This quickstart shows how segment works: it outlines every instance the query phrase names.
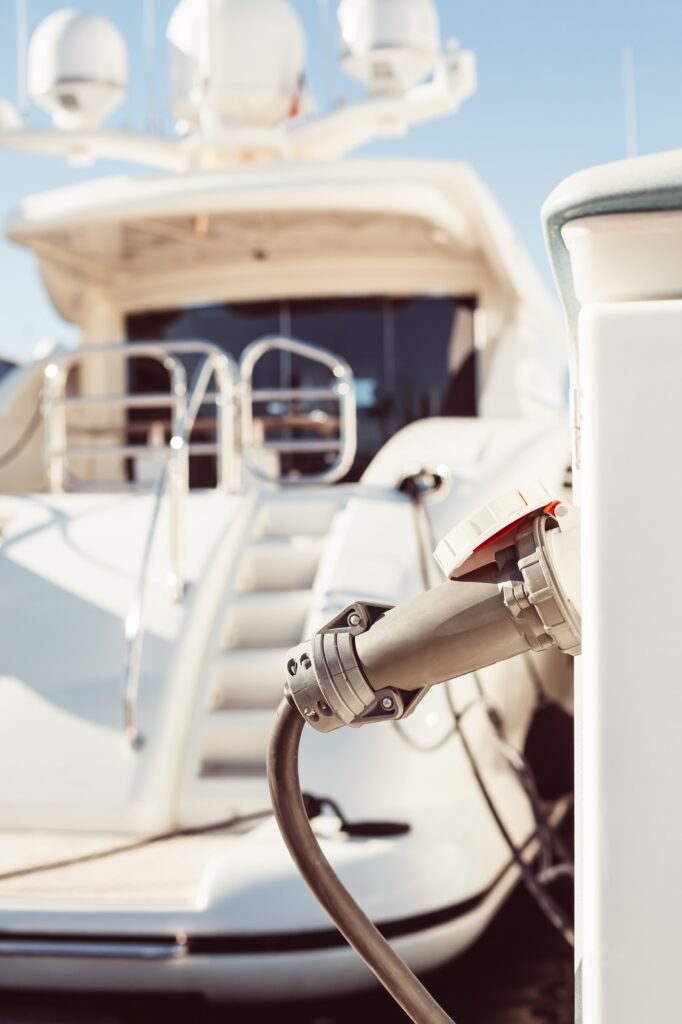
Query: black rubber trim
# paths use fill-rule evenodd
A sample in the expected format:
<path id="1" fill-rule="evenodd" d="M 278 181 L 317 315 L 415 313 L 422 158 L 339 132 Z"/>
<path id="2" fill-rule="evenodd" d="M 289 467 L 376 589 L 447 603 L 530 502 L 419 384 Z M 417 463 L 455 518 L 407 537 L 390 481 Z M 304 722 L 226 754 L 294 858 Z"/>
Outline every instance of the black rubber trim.
<path id="1" fill-rule="evenodd" d="M 192 935 L 182 938 L 190 955 L 239 955 L 275 953 L 302 952 L 339 948 L 347 945 L 346 940 L 335 928 L 289 933 Z M 376 924 L 378 930 L 389 940 L 418 934 L 464 917 L 479 907 L 502 882 L 515 865 L 511 860 L 485 890 L 463 901 L 432 911 Z M 111 934 L 103 935 L 0 932 L 0 942 L 5 941 L 48 941 L 52 943 L 109 943 L 113 941 L 120 945 L 177 945 L 178 939 L 173 935 L 138 935 L 134 936 Z M 521 849 L 523 853 L 536 837 L 532 834 Z"/>
<path id="2" fill-rule="evenodd" d="M 94 946 L 99 946 L 115 944 L 122 946 L 128 946 L 132 949 L 139 946 L 167 946 L 171 948 L 186 944 L 186 936 L 150 934 L 141 934 L 133 936 L 129 934 L 118 934 L 114 932 L 105 934 L 93 934 L 76 932 L 72 933 L 30 932 L 13 932 L 1 931 L 0 936 L 0 943 L 49 943 L 57 944 L 62 943 L 66 946 L 78 944 L 86 944 Z"/>
<path id="3" fill-rule="evenodd" d="M 296 933 L 237 935 L 194 936 L 188 939 L 189 953 L 205 955 L 294 952 L 309 952 L 348 946 L 345 939 L 336 928 Z M 513 865 L 511 863 L 501 877 L 486 891 L 464 901 L 434 911 L 377 924 L 377 928 L 386 939 L 393 939 L 414 935 L 453 921 L 477 909 Z"/>

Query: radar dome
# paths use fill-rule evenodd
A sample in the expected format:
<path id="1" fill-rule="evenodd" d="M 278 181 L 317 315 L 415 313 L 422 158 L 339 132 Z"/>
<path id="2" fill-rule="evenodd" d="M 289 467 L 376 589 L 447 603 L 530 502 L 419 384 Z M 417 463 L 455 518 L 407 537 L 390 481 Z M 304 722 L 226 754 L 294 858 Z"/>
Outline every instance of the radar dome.
<path id="1" fill-rule="evenodd" d="M 405 92 L 430 74 L 434 69 L 440 48 L 440 29 L 437 8 L 433 0 L 341 0 L 338 15 L 343 41 L 342 64 L 347 73 L 363 82 L 372 93 Z"/>
<path id="2" fill-rule="evenodd" d="M 229 125 L 277 125 L 298 113 L 302 96 L 305 55 L 305 37 L 299 18 L 287 0 L 181 0 L 172 15 L 166 32 L 170 44 L 174 117 L 190 131 L 206 123 Z"/>
<path id="3" fill-rule="evenodd" d="M 28 87 L 32 99 L 50 113 L 56 127 L 68 130 L 96 129 L 108 114 L 125 98 L 127 81 L 127 53 L 124 39 L 116 26 L 103 17 L 69 9 L 54 12 L 41 22 L 31 38 L 28 56 Z"/>

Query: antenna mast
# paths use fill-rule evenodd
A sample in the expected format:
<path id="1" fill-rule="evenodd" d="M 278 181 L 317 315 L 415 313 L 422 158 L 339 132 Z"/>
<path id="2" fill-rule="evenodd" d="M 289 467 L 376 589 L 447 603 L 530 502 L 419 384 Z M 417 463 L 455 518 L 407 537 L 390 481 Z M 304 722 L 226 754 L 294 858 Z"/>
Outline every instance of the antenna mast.
<path id="1" fill-rule="evenodd" d="M 626 154 L 628 158 L 639 156 L 639 140 L 637 111 L 635 69 L 633 48 L 628 46 L 623 48 L 622 57 L 622 69 Z"/>
<path id="2" fill-rule="evenodd" d="M 332 20 L 332 14 L 328 0 L 316 0 L 321 23 L 324 54 L 324 83 L 326 95 L 326 103 L 327 109 L 333 109 L 336 100 L 335 91 L 335 70 L 338 66 L 335 42 L 335 30 Z"/>
<path id="3" fill-rule="evenodd" d="M 144 45 L 145 49 L 147 106 L 146 125 L 149 133 L 156 133 L 159 129 L 159 111 L 156 81 L 156 19 L 155 0 L 144 0 Z"/>
<path id="4" fill-rule="evenodd" d="M 27 75 L 28 25 L 27 0 L 16 0 L 16 36 L 17 68 L 17 108 L 23 119 L 28 114 L 29 106 Z"/>

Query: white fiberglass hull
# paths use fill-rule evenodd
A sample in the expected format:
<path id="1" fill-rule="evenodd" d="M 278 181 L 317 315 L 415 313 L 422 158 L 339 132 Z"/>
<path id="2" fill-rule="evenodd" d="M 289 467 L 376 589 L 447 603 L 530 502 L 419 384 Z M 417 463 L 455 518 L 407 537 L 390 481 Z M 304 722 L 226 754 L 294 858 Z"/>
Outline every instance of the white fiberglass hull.
<path id="1" fill-rule="evenodd" d="M 15 583 L 0 620 L 8 672 L 0 692 L 4 721 L 10 723 L 0 776 L 0 988 L 201 992 L 213 998 L 236 1000 L 293 999 L 350 992 L 374 983 L 364 966 L 345 945 L 299 877 L 268 812 L 265 752 L 289 648 L 357 598 L 392 604 L 422 590 L 425 541 L 413 502 L 395 486 L 422 450 L 442 462 L 456 452 L 459 471 L 427 507 L 432 527 L 440 535 L 491 490 L 490 482 L 537 475 L 538 466 L 565 467 L 565 437 L 533 425 L 439 420 L 419 423 L 394 439 L 359 486 L 258 492 L 236 497 L 192 493 L 188 510 L 198 527 L 188 548 L 189 601 L 178 607 L 165 584 L 166 544 L 159 544 L 152 570 L 139 711 L 144 745 L 132 749 L 121 726 L 121 626 L 135 582 L 134 557 L 150 513 L 144 498 L 72 495 L 3 499 L 10 521 L 0 555 L 0 577 Z M 515 844 L 532 859 L 536 824 L 529 798 L 504 752 L 488 710 L 492 704 L 503 721 L 505 741 L 522 750 L 542 686 L 562 676 L 561 666 L 546 660 L 517 659 L 432 691 L 404 724 L 321 735 L 305 729 L 300 756 L 303 791 L 336 801 L 348 822 L 377 825 L 352 838 L 332 816 L 316 819 L 327 855 L 349 889 L 417 971 L 432 970 L 465 950 L 481 934 L 516 881 L 518 871 L 472 771 L 459 729 Z M 211 824 L 264 811 L 257 823 L 222 831 Z M 386 834 L 386 821 L 405 826 L 398 834 Z"/>
<path id="2" fill-rule="evenodd" d="M 219 907 L 224 926 L 216 930 L 220 896 L 208 879 L 217 872 L 219 857 L 208 863 L 203 894 L 206 906 L 181 907 L 178 891 L 176 910 L 149 907 L 154 897 L 148 885 L 135 910 L 133 892 L 121 892 L 122 909 L 113 905 L 112 890 L 106 891 L 106 877 L 117 879 L 116 858 L 131 857 L 125 853 L 91 862 L 91 891 L 86 895 L 81 869 L 81 894 L 77 896 L 72 885 L 75 865 L 0 884 L 0 987 L 6 989 L 150 992 L 197 992 L 213 999 L 245 1002 L 311 998 L 351 993 L 376 984 L 370 973 L 325 917 L 286 863 L 284 850 L 276 851 L 282 856 L 279 879 L 270 864 L 263 898 L 255 901 L 248 885 L 236 885 L 233 902 Z M 415 838 L 350 841 L 361 846 L 360 867 L 359 881 L 366 883 L 376 870 L 393 878 L 404 872 L 409 898 L 397 900 L 389 885 L 363 902 L 375 904 L 374 919 L 416 972 L 432 971 L 466 950 L 486 928 L 518 880 L 519 871 L 506 850 L 498 849 L 499 871 L 484 888 L 466 895 L 454 866 L 464 852 L 444 835 L 428 844 L 440 849 L 440 856 L 424 870 L 425 863 L 434 860 L 422 844 L 429 838 L 422 832 Z M 276 845 L 270 822 L 253 830 L 255 844 L 246 836 L 213 835 L 211 845 L 257 847 Z M 151 860 L 172 884 L 168 863 L 182 851 L 167 856 L 158 846 Z M 538 851 L 535 838 L 523 843 L 524 857 L 530 862 Z M 395 906 L 402 904 L 416 910 L 396 917 Z M 76 910 L 72 903 L 89 897 L 89 906 Z M 324 846 L 331 857 L 337 842 L 327 840 Z M 37 895 L 54 905 L 37 907 Z M 273 919 L 269 931 L 258 916 Z M 555 821 L 562 815 L 564 805 L 556 805 Z M 92 883 L 98 874 L 101 890 L 95 891 Z M 474 867 L 470 860 L 462 874 Z"/>

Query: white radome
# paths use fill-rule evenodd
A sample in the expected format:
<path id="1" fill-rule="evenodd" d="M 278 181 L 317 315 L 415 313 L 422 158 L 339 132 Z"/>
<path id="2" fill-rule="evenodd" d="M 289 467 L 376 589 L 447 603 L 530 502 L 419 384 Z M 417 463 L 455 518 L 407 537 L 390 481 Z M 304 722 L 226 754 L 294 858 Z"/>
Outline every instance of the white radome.
<path id="1" fill-rule="evenodd" d="M 373 92 L 405 92 L 433 72 L 440 47 L 440 28 L 437 8 L 433 0 L 342 0 L 338 14 L 344 44 L 342 58 L 344 68 L 348 74 L 359 79 Z"/>
<path id="2" fill-rule="evenodd" d="M 28 87 L 32 99 L 50 113 L 57 128 L 68 130 L 83 130 L 96 129 L 108 114 L 126 97 L 128 62 L 125 40 L 116 26 L 105 18 L 64 8 L 51 14 L 39 24 L 31 39 L 28 56 Z"/>
<path id="3" fill-rule="evenodd" d="M 305 58 L 305 36 L 298 16 L 287 0 L 181 0 L 171 16 L 166 35 L 170 44 L 174 117 L 191 131 L 201 127 L 205 115 L 222 127 L 233 125 L 278 125 L 297 113 L 301 97 Z"/>

